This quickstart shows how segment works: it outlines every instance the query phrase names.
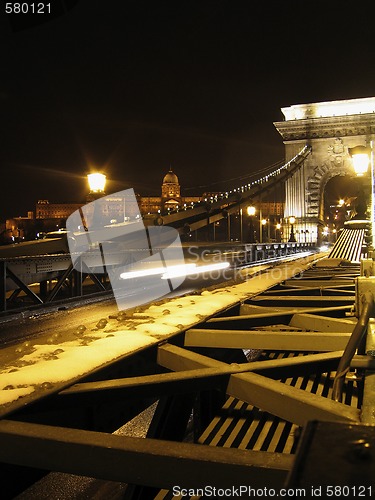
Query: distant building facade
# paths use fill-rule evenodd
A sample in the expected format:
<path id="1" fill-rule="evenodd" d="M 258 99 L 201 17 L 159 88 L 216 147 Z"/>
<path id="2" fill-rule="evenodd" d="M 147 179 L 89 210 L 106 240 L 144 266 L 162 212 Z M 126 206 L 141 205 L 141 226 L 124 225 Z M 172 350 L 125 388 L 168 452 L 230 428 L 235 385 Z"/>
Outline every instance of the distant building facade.
<path id="1" fill-rule="evenodd" d="M 83 204 L 72 203 L 68 204 L 64 203 L 50 203 L 49 200 L 38 200 L 36 205 L 35 218 L 38 219 L 66 219 L 75 211 L 80 208 Z"/>
<path id="2" fill-rule="evenodd" d="M 50 203 L 48 199 L 38 200 L 35 209 L 35 218 L 33 213 L 29 212 L 27 217 L 19 217 L 7 220 L 6 225 L 6 234 L 3 230 L 4 235 L 17 241 L 24 239 L 32 239 L 43 233 L 65 227 L 67 218 L 87 203 Z M 178 177 L 170 168 L 163 178 L 161 189 L 161 196 L 143 196 L 136 194 L 139 209 L 142 216 L 150 214 L 165 214 L 172 210 L 179 209 L 183 210 L 199 202 L 206 201 L 220 193 L 204 193 L 200 196 L 182 196 Z M 116 223 L 125 220 L 125 209 L 122 198 L 109 195 L 105 197 L 105 202 L 102 206 L 103 214 L 108 223 Z M 283 217 L 284 209 L 284 203 L 263 201 L 259 204 L 255 203 L 258 215 L 278 222 Z M 131 215 L 127 206 L 126 215 Z"/>
<path id="3" fill-rule="evenodd" d="M 197 196 L 181 197 L 181 187 L 177 175 L 170 169 L 163 179 L 161 190 L 161 196 L 142 196 L 139 194 L 136 195 L 141 215 L 162 213 L 196 203 L 202 200 L 204 196 Z M 36 205 L 35 216 L 36 219 L 66 219 L 74 212 L 83 206 L 85 203 L 50 203 L 49 200 L 39 200 Z M 117 199 L 107 196 L 108 200 L 114 205 Z"/>
<path id="4" fill-rule="evenodd" d="M 268 216 L 277 216 L 281 218 L 283 217 L 285 203 L 283 202 L 262 202 L 258 204 L 259 208 L 262 212 L 263 215 Z"/>

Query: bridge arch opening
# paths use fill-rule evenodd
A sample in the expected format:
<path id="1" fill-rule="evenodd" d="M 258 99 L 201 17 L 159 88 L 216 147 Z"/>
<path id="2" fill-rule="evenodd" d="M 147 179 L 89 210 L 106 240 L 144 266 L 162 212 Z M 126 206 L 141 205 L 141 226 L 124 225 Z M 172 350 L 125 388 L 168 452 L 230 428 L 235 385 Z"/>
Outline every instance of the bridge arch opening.
<path id="1" fill-rule="evenodd" d="M 322 240 L 329 243 L 334 243 L 338 235 L 343 228 L 345 223 L 357 214 L 359 208 L 357 204 L 363 202 L 363 179 L 354 176 L 349 174 L 337 175 L 331 177 L 322 188 L 321 202 L 324 224 L 322 231 Z"/>

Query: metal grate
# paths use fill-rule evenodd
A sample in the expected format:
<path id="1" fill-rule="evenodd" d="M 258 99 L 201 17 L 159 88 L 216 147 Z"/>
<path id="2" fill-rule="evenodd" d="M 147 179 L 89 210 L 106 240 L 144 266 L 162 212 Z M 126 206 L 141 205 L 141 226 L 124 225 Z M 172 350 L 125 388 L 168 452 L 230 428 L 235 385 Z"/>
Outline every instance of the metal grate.
<path id="1" fill-rule="evenodd" d="M 296 425 L 237 399 L 229 396 L 218 415 L 214 417 L 210 424 L 205 430 L 197 442 L 201 444 L 212 446 L 227 447 L 275 453 L 295 454 L 301 429 Z M 335 371 L 324 373 L 314 373 L 299 377 L 292 377 L 280 380 L 286 384 L 327 398 L 331 397 L 333 381 L 335 376 Z M 343 403 L 356 408 L 360 408 L 362 388 L 355 379 L 351 380 L 350 376 L 345 384 Z M 295 352 L 265 351 L 261 354 L 263 359 L 278 359 L 304 355 L 307 353 Z M 176 498 L 170 490 L 162 490 L 155 496 L 155 500 L 168 500 Z M 180 496 L 179 498 L 188 500 L 196 500 L 204 497 L 192 496 Z"/>
<path id="2" fill-rule="evenodd" d="M 340 235 L 328 257 L 331 258 L 338 258 L 345 259 L 351 262 L 359 262 L 361 257 L 363 242 L 364 244 L 365 229 L 344 229 Z"/>

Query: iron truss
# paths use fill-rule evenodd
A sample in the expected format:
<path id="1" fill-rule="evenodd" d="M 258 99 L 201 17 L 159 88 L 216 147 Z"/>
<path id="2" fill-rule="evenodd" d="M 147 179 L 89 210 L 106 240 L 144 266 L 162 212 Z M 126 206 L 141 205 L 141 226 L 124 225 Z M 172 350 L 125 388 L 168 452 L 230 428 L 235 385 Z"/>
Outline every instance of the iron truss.
<path id="1" fill-rule="evenodd" d="M 78 260 L 73 268 L 70 253 L 65 254 L 45 255 L 33 255 L 18 257 L 0 258 L 0 313 L 30 308 L 63 301 L 111 294 L 112 291 L 108 277 L 108 273 L 96 272 L 94 267 L 99 268 L 102 261 L 97 262 L 97 257 L 93 255 L 93 266 L 89 267 L 81 260 L 81 270 L 78 271 Z M 276 243 L 248 244 L 230 243 L 223 245 L 208 244 L 201 247 L 197 247 L 197 251 L 209 252 L 218 251 L 223 252 L 223 259 L 227 258 L 233 266 L 254 263 L 316 249 L 314 243 Z M 121 263 L 124 255 L 115 256 L 114 259 Z"/>
<path id="2" fill-rule="evenodd" d="M 359 338 L 353 355 L 349 356 L 344 378 L 338 370 L 358 321 L 354 314 L 356 265 L 331 267 L 319 260 L 295 275 L 270 286 L 265 283 L 262 291 L 188 329 L 95 371 L 84 378 L 44 392 L 31 402 L 2 407 L 0 426 L 0 452 L 3 499 L 29 493 L 34 488 L 46 488 L 50 477 L 63 483 L 69 474 L 90 477 L 104 497 L 136 499 L 170 499 L 178 488 L 187 490 L 181 498 L 197 498 L 192 494 L 205 488 L 234 488 L 247 485 L 258 489 L 306 488 L 308 498 L 311 488 L 338 486 L 364 489 L 365 496 L 371 496 L 374 470 L 374 428 L 371 419 L 374 393 L 371 389 L 371 377 L 375 366 L 373 357 L 365 354 L 363 337 Z M 136 318 L 122 317 L 120 312 L 111 321 L 128 325 Z M 339 377 L 341 381 L 338 397 L 334 395 Z M 19 477 L 16 484 L 8 478 Z"/>

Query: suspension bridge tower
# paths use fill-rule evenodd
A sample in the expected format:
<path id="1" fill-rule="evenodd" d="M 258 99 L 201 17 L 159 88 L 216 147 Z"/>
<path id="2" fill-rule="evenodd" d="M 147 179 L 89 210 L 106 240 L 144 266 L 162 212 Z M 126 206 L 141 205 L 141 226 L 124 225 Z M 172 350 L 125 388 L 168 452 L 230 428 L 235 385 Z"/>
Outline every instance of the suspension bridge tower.
<path id="1" fill-rule="evenodd" d="M 355 177 L 348 149 L 359 145 L 370 146 L 375 136 L 375 97 L 296 105 L 280 109 L 286 120 L 273 123 L 282 137 L 285 145 L 285 159 L 289 162 L 306 144 L 312 147 L 311 153 L 297 172 L 285 182 L 284 235 L 288 230 L 288 220 L 291 216 L 295 217 L 294 230 L 297 241 L 308 241 L 320 243 L 322 239 L 322 231 L 325 225 L 324 218 L 324 191 L 327 183 L 332 177 L 349 175 Z"/>

